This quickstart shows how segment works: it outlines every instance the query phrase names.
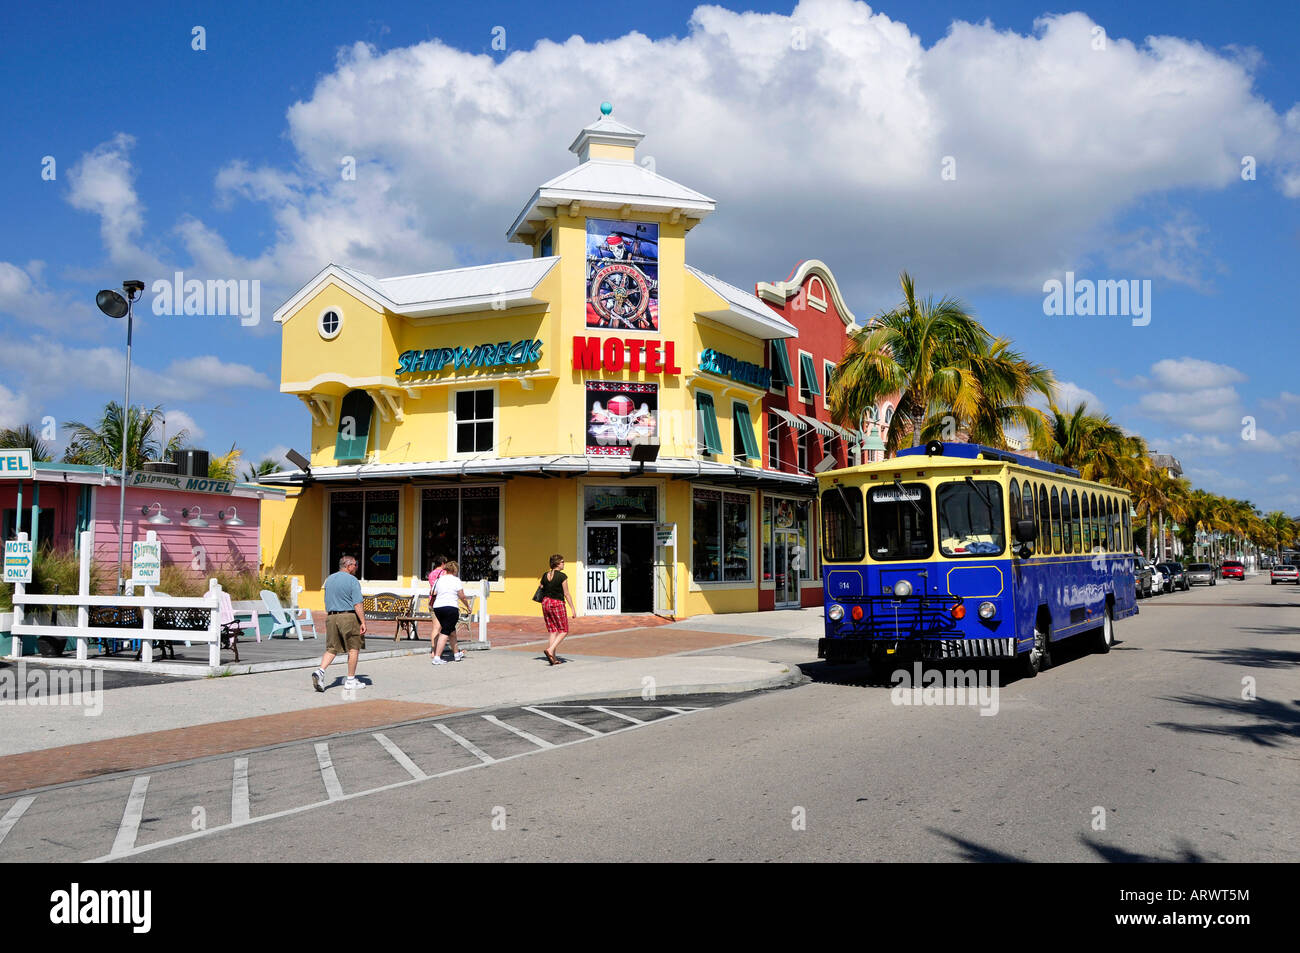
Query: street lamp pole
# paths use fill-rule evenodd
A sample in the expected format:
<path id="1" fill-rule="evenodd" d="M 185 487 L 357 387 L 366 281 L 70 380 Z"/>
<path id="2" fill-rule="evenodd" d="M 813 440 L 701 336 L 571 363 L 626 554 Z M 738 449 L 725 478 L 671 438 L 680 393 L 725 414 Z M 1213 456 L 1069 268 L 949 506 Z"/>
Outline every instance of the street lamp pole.
<path id="1" fill-rule="evenodd" d="M 142 294 L 144 283 L 138 280 L 128 280 L 123 282 L 124 295 L 112 290 L 99 291 L 96 299 L 98 307 L 107 315 L 116 319 L 127 317 L 127 332 L 125 392 L 121 415 L 121 462 L 119 504 L 119 539 L 117 592 L 121 594 L 125 592 L 124 558 L 125 491 L 126 487 L 129 438 L 130 382 L 133 317 L 132 303 Z"/>

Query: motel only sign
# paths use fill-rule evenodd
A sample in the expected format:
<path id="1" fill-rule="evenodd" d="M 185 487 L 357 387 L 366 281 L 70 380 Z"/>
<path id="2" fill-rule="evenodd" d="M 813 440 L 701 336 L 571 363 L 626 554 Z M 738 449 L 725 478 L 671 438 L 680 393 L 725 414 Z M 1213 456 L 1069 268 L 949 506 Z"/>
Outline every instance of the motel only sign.
<path id="1" fill-rule="evenodd" d="M 35 550 L 35 543 L 29 540 L 5 541 L 4 548 L 4 571 L 3 582 L 8 583 L 20 583 L 27 584 L 32 581 L 32 572 Z"/>

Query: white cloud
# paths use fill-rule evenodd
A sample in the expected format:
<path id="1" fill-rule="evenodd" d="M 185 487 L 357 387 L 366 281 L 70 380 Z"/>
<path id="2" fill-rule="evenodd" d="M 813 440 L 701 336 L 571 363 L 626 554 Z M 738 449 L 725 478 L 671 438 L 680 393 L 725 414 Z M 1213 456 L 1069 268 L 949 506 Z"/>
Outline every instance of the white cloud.
<path id="1" fill-rule="evenodd" d="M 187 443 L 196 444 L 206 436 L 206 431 L 200 427 L 191 415 L 181 410 L 172 409 L 164 411 L 165 424 L 164 431 L 164 444 L 183 430 L 187 432 Z"/>
<path id="2" fill-rule="evenodd" d="M 0 427 L 6 428 L 19 426 L 25 423 L 32 423 L 33 409 L 31 403 L 26 394 L 13 392 L 0 383 Z"/>
<path id="3" fill-rule="evenodd" d="M 159 260 L 135 244 L 144 228 L 144 208 L 134 186 L 134 173 L 129 154 L 135 143 L 134 137 L 119 133 L 82 157 L 69 171 L 67 201 L 75 208 L 95 214 L 100 218 L 102 242 L 114 265 L 145 270 L 145 274 L 158 274 L 164 270 Z"/>
<path id="4" fill-rule="evenodd" d="M 1094 414 L 1104 413 L 1104 404 L 1096 394 L 1070 381 L 1057 381 L 1057 406 L 1064 411 L 1071 412 L 1077 408 L 1080 403 L 1086 403 L 1089 413 Z"/>
<path id="5" fill-rule="evenodd" d="M 1288 482 L 1292 479 L 1291 475 L 1286 473 L 1281 473 L 1270 476 L 1266 480 L 1267 483 L 1276 485 Z"/>
<path id="6" fill-rule="evenodd" d="M 288 109 L 288 135 L 298 154 L 290 170 L 231 162 L 216 178 L 221 196 L 267 203 L 275 220 L 278 240 L 258 255 L 242 260 L 201 220 L 183 222 L 181 238 L 200 266 L 222 273 L 301 282 L 332 260 L 382 275 L 518 256 L 502 244 L 502 232 L 538 184 L 573 164 L 563 149 L 594 111 L 615 62 L 626 76 L 656 76 L 655 82 L 619 84 L 615 117 L 648 133 L 639 155 L 653 157 L 657 171 L 719 199 L 717 219 L 691 234 L 690 259 L 741 284 L 783 275 L 810 248 L 838 269 L 852 298 L 892 304 L 899 267 L 924 261 L 920 279 L 965 286 L 1034 287 L 1107 243 L 1109 223 L 1139 199 L 1181 188 L 1224 189 L 1240 184 L 1240 156 L 1253 154 L 1266 169 L 1300 153 L 1300 133 L 1252 90 L 1257 61 L 1172 37 L 1110 39 L 1104 52 L 1092 49 L 1092 20 L 1081 12 L 1042 18 L 1029 36 L 959 21 L 929 50 L 904 24 L 850 0 L 805 0 L 788 16 L 698 7 L 684 35 L 653 41 L 637 32 L 596 43 L 576 37 L 517 50 L 499 61 L 430 41 L 382 52 L 362 43 L 345 49 L 308 98 Z M 1129 236 L 1129 248 L 1177 280 L 1194 280 L 1203 258 L 1197 225 L 1175 216 L 1158 234 Z M 341 157 L 356 157 L 355 181 L 340 177 Z M 956 180 L 940 178 L 945 156 L 956 160 Z M 803 50 L 790 41 L 795 26 L 805 30 Z"/>
<path id="7" fill-rule="evenodd" d="M 1167 390 L 1182 391 L 1202 391 L 1214 388 L 1220 388 L 1247 380 L 1246 375 L 1232 367 L 1190 357 L 1174 358 L 1157 361 L 1151 368 L 1151 375 L 1155 384 Z"/>
<path id="8" fill-rule="evenodd" d="M 274 385 L 266 375 L 244 364 L 227 363 L 212 354 L 173 361 L 160 372 L 132 362 L 132 404 L 138 400 L 151 402 L 230 398 L 234 388 L 268 389 Z M 112 347 L 72 348 L 51 340 L 33 340 L 25 342 L 15 342 L 0 350 L 0 364 L 22 372 L 35 367 L 59 367 L 74 375 L 81 393 L 98 392 L 119 400 L 119 389 L 125 375 L 125 355 L 121 349 Z M 27 391 L 49 396 L 66 392 L 67 378 L 45 376 L 28 378 Z"/>

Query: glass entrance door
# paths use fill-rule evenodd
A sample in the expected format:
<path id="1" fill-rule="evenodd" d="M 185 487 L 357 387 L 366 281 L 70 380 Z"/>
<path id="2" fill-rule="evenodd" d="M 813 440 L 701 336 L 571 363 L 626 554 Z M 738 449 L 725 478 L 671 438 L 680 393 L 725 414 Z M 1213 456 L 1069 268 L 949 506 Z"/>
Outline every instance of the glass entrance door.
<path id="1" fill-rule="evenodd" d="M 775 530 L 773 542 L 775 595 L 775 605 L 779 608 L 799 607 L 800 602 L 799 578 L 801 567 L 800 560 L 801 554 L 797 532 L 790 530 Z"/>
<path id="2" fill-rule="evenodd" d="M 586 523 L 586 536 L 584 604 L 585 613 L 590 615 L 652 612 L 654 602 L 653 585 L 655 566 L 654 524 L 650 522 L 631 521 L 616 523 Z"/>

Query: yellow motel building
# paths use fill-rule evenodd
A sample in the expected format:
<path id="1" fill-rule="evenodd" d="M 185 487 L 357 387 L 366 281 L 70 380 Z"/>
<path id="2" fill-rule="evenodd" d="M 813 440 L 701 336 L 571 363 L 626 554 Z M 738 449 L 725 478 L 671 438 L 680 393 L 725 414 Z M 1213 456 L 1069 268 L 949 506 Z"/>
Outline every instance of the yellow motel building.
<path id="1" fill-rule="evenodd" d="M 282 392 L 301 399 L 310 421 L 309 467 L 282 471 L 263 480 L 287 487 L 286 500 L 263 502 L 262 558 L 275 571 L 300 576 L 305 606 L 323 608 L 322 583 L 344 553 L 358 557 L 363 591 L 423 592 L 434 555 L 457 559 L 467 585 L 488 579 L 492 614 L 535 614 L 532 595 L 552 553 L 563 553 L 580 614 L 654 612 L 675 617 L 757 609 L 763 580 L 760 507 L 786 495 L 811 513 L 814 480 L 810 474 L 763 468 L 763 400 L 769 393 L 773 343 L 796 337 L 795 325 L 754 295 L 688 265 L 688 237 L 716 207 L 713 199 L 658 174 L 636 160 L 642 134 L 612 118 L 606 107 L 572 142 L 578 164 L 535 189 L 509 227 L 508 240 L 528 246 L 531 256 L 489 265 L 382 278 L 329 264 L 275 313 L 282 332 Z"/>

